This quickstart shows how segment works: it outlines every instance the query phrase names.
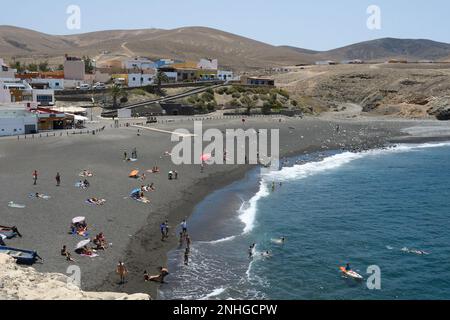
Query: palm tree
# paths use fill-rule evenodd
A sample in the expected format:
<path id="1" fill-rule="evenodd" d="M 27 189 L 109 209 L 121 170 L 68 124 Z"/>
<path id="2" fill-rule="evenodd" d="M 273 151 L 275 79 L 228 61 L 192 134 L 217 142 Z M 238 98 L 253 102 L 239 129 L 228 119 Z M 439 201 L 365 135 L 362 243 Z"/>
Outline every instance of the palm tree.
<path id="1" fill-rule="evenodd" d="M 155 77 L 155 82 L 157 85 L 157 89 L 158 93 L 161 93 L 161 89 L 162 83 L 166 83 L 169 82 L 169 79 L 167 75 L 163 72 L 159 70 L 158 71 Z"/>
<path id="2" fill-rule="evenodd" d="M 116 109 L 117 107 L 117 100 L 119 96 L 123 94 L 123 90 L 122 87 L 116 84 L 114 84 L 110 91 L 113 99 L 113 108 Z"/>

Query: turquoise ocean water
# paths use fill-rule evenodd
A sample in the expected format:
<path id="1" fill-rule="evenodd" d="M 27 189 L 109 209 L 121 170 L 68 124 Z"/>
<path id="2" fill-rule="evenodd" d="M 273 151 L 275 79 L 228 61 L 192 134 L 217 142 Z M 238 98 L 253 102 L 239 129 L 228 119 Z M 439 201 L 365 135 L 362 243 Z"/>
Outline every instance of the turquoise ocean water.
<path id="1" fill-rule="evenodd" d="M 258 169 L 250 173 L 246 178 L 212 194 L 198 205 L 188 224 L 193 242 L 190 266 L 183 266 L 183 249 L 173 250 L 169 255 L 171 276 L 167 278 L 168 283 L 160 291 L 160 297 L 164 299 L 355 299 L 450 299 L 450 143 L 432 143 L 419 145 L 400 145 L 388 150 L 374 150 L 359 154 L 330 152 L 291 159 L 289 164 L 280 171 L 262 175 Z M 338 268 L 350 262 L 352 267 L 366 279 L 371 275 L 367 273 L 368 266 L 378 266 L 381 271 L 381 290 L 369 290 L 365 281 L 358 282 L 343 277 Z M 248 258 L 248 247 L 253 243 L 257 244 L 253 259 Z M 278 245 L 274 239 L 286 237 L 285 245 Z M 261 256 L 263 251 L 270 251 L 271 257 L 266 259 Z M 277 186 L 272 190 L 273 181 Z"/>

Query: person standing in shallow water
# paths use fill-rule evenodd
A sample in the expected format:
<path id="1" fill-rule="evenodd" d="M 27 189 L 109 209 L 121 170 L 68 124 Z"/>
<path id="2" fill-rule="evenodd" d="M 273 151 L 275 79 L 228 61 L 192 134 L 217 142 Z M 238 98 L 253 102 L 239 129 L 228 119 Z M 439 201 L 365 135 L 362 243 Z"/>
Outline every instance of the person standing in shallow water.
<path id="1" fill-rule="evenodd" d="M 185 266 L 188 266 L 189 264 L 189 256 L 190 252 L 189 248 L 186 248 L 184 255 L 184 262 Z"/>

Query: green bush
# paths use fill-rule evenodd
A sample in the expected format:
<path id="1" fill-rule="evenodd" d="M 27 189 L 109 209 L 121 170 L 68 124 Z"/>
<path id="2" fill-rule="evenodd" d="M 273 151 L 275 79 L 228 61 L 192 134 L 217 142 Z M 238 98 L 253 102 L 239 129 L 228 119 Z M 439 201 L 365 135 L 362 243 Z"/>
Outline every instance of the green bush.
<path id="1" fill-rule="evenodd" d="M 265 102 L 263 105 L 262 109 L 262 113 L 266 115 L 267 115 L 271 113 L 271 104 L 269 102 Z"/>
<path id="2" fill-rule="evenodd" d="M 236 99 L 240 99 L 241 98 L 241 94 L 238 92 L 236 92 L 232 94 L 232 98 Z"/>
<path id="3" fill-rule="evenodd" d="M 230 103 L 231 106 L 234 107 L 241 107 L 241 104 L 239 100 L 235 99 L 233 99 Z"/>

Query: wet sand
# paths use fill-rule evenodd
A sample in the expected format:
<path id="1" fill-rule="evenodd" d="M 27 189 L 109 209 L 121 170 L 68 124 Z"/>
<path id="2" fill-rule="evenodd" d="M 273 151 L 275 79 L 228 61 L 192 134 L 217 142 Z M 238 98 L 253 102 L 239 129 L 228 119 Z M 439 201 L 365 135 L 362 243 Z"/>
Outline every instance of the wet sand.
<path id="1" fill-rule="evenodd" d="M 143 282 L 143 273 L 146 269 L 151 274 L 157 274 L 157 268 L 166 264 L 166 254 L 177 245 L 177 227 L 184 218 L 189 217 L 195 206 L 211 192 L 242 178 L 252 166 L 208 166 L 202 174 L 199 165 L 173 166 L 170 157 L 163 156 L 166 151 L 171 151 L 175 143 L 171 142 L 169 134 L 141 129 L 139 138 L 135 127 L 113 129 L 108 126 L 105 131 L 97 135 L 52 137 L 30 140 L 0 139 L 0 225 L 16 225 L 25 237 L 6 241 L 8 246 L 37 250 L 44 259 L 44 263 L 35 265 L 38 271 L 65 273 L 69 265 L 78 265 L 82 272 L 82 289 L 93 291 L 108 291 L 132 293 L 144 292 L 156 297 L 158 284 Z M 266 118 L 253 118 L 246 121 L 245 128 L 265 129 L 280 128 L 280 152 L 285 156 L 329 149 L 377 147 L 391 140 L 402 140 L 407 134 L 400 129 L 423 124 L 419 121 L 339 120 L 340 132 L 336 132 L 336 122 L 314 118 L 277 120 Z M 87 217 L 91 238 L 100 232 L 104 232 L 110 247 L 96 258 L 86 258 L 73 254 L 76 263 L 68 263 L 60 254 L 61 245 L 67 245 L 70 252 L 81 239 L 68 234 L 71 218 L 82 215 Z M 152 204 L 147 205 L 131 200 L 128 196 L 132 189 L 148 183 L 155 183 L 156 191 L 148 195 Z M 209 120 L 203 123 L 204 129 L 215 128 L 222 130 L 242 127 L 241 118 L 227 120 Z M 156 165 L 160 166 L 161 174 L 147 174 L 147 179 L 142 183 L 128 178 L 128 173 L 135 168 L 145 172 Z M 95 176 L 89 179 L 92 187 L 87 190 L 78 189 L 73 185 L 80 180 L 78 173 L 84 169 L 94 170 Z M 118 260 L 124 260 L 130 273 L 126 285 L 118 285 L 119 280 L 114 271 Z M 181 127 L 192 131 L 193 122 L 186 120 L 152 126 L 170 132 Z M 171 231 L 169 240 L 162 243 L 159 226 L 164 220 L 169 220 Z M 135 146 L 138 152 L 139 162 L 127 163 L 123 161 L 123 152 L 127 150 L 129 155 Z M 84 201 L 91 197 L 104 198 L 108 202 L 103 206 L 88 206 Z M 52 198 L 47 201 L 28 198 L 28 194 L 36 192 L 47 194 Z M 178 170 L 179 180 L 169 181 L 166 174 L 171 170 Z M 8 208 L 8 201 L 26 205 L 25 209 Z M 40 174 L 37 186 L 33 186 L 32 173 L 36 169 Z M 56 187 L 55 176 L 58 171 L 62 177 L 61 187 Z M 436 122 L 426 122 L 427 127 Z"/>

